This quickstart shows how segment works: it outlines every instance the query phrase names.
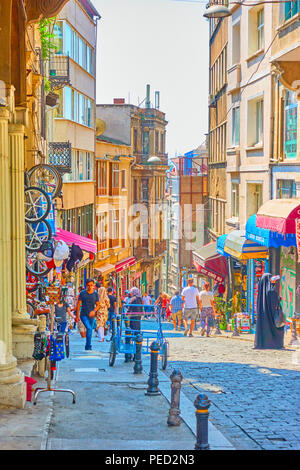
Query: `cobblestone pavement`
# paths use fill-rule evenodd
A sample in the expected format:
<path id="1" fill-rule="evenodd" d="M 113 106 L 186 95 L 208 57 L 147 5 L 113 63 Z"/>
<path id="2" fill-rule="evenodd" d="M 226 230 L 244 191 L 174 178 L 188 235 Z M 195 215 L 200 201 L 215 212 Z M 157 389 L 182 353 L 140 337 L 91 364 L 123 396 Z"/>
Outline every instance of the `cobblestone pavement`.
<path id="1" fill-rule="evenodd" d="M 222 337 L 201 337 L 196 332 L 193 338 L 185 337 L 181 334 L 167 338 L 170 344 L 170 353 L 167 373 L 170 374 L 174 368 L 179 368 L 184 377 L 183 388 L 184 393 L 192 400 L 201 392 L 207 394 L 212 403 L 210 410 L 210 418 L 212 422 L 233 444 L 238 449 L 300 449 L 300 350 L 287 346 L 286 350 L 277 351 L 273 350 L 254 350 L 252 342 Z"/>

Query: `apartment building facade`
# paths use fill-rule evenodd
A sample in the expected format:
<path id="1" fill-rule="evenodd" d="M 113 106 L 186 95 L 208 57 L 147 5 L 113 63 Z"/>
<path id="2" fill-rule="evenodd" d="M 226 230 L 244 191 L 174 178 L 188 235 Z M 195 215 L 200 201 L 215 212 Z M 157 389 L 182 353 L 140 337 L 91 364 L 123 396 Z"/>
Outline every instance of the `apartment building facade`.
<path id="1" fill-rule="evenodd" d="M 134 163 L 131 168 L 131 204 L 129 216 L 130 221 L 128 235 L 131 244 L 133 257 L 136 261 L 136 282 L 143 291 L 149 290 L 157 295 L 162 287 L 162 263 L 166 248 L 164 229 L 165 172 L 168 167 L 165 147 L 166 125 L 165 114 L 158 109 L 150 106 L 150 99 L 147 99 L 145 108 L 127 104 L 122 100 L 110 105 L 97 105 L 97 117 L 105 121 L 107 127 L 102 137 L 118 139 L 131 146 L 131 153 L 134 157 Z"/>
<path id="2" fill-rule="evenodd" d="M 226 219 L 226 203 L 227 199 L 226 184 L 227 180 L 226 169 L 227 165 L 226 158 L 227 132 L 227 92 L 228 30 L 228 18 L 221 19 L 209 19 L 209 106 L 208 110 L 209 116 L 209 158 L 208 162 L 209 174 L 208 178 L 209 196 L 209 216 L 208 231 L 209 239 L 213 241 L 226 230 L 225 217 Z"/>
<path id="3" fill-rule="evenodd" d="M 58 216 L 57 225 L 62 229 L 84 237 L 94 238 L 95 186 L 95 145 L 96 57 L 97 25 L 100 15 L 89 0 L 70 0 L 57 16 L 54 28 L 56 53 L 50 60 L 50 78 L 52 70 L 65 83 L 55 92 L 58 96 L 58 101 L 56 106 L 48 111 L 49 153 L 49 162 L 55 165 L 63 175 L 63 198 L 57 203 Z M 76 272 L 76 285 L 83 284 L 87 277 L 92 275 L 93 261 L 88 253 L 84 251 L 84 256 Z"/>

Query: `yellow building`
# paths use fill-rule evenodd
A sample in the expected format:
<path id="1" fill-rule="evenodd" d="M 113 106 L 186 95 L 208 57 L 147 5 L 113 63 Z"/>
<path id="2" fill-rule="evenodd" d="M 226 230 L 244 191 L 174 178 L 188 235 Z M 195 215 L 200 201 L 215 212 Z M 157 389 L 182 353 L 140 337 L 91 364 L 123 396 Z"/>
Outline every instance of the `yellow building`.
<path id="1" fill-rule="evenodd" d="M 99 135 L 96 144 L 96 224 L 97 246 L 97 257 L 94 270 L 97 280 L 106 287 L 110 285 L 116 288 L 119 300 L 132 284 L 135 270 L 135 260 L 132 255 L 132 250 L 128 236 L 128 219 L 131 191 L 130 187 L 131 169 L 134 159 L 131 155 L 131 149 L 129 145 L 117 140 Z"/>
<path id="2" fill-rule="evenodd" d="M 57 221 L 59 227 L 80 236 L 94 238 L 94 217 L 95 187 L 94 163 L 95 155 L 95 111 L 96 89 L 96 56 L 97 22 L 101 17 L 90 0 L 70 0 L 61 11 L 57 17 L 54 31 L 56 48 L 56 54 L 50 59 L 50 69 L 57 71 L 57 75 L 65 76 L 63 86 L 55 92 L 59 96 L 57 105 L 52 110 L 48 107 L 49 117 L 49 161 L 63 174 L 63 198 L 57 201 L 58 216 Z M 93 275 L 93 261 L 88 253 L 84 251 L 84 256 L 76 269 L 76 285 L 84 284 L 85 280 Z M 65 162 L 61 159 L 63 154 Z"/>
<path id="3" fill-rule="evenodd" d="M 0 405 L 18 407 L 24 407 L 26 398 L 26 387 L 23 374 L 18 367 L 22 360 L 31 358 L 33 349 L 34 322 L 28 318 L 26 311 L 25 232 L 24 195 L 24 169 L 46 160 L 46 143 L 43 125 L 43 107 L 40 106 L 42 93 L 41 46 L 38 24 L 39 20 L 56 16 L 68 0 L 28 0 L 21 2 L 14 0 L 7 0 L 0 3 L 0 39 L 1 43 L 0 54 L 0 200 L 1 214 L 0 237 Z"/>

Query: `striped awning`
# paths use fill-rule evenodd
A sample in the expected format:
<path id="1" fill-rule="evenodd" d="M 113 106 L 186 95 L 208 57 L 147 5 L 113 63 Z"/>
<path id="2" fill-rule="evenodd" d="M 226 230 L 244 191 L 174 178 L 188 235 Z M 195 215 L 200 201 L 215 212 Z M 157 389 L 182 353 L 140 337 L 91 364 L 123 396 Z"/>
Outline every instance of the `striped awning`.
<path id="1" fill-rule="evenodd" d="M 75 234 L 59 228 L 57 228 L 56 233 L 57 234 L 53 237 L 55 240 L 59 240 L 63 241 L 69 245 L 73 244 L 77 245 L 83 250 L 91 253 L 96 254 L 97 250 L 97 241 L 92 239 Z"/>
<path id="2" fill-rule="evenodd" d="M 227 264 L 225 257 L 220 255 L 217 251 L 217 242 L 212 242 L 206 245 L 205 245 L 196 252 L 193 252 L 193 263 L 199 273 L 216 281 L 223 282 L 228 275 Z"/>
<path id="3" fill-rule="evenodd" d="M 111 264 L 107 263 L 108 264 L 100 265 L 95 264 L 97 265 L 93 269 L 101 273 L 101 275 L 106 275 L 115 270 L 115 266 Z"/>
<path id="4" fill-rule="evenodd" d="M 128 268 L 136 263 L 136 261 L 135 257 L 130 257 L 121 261 L 115 265 L 115 269 L 116 273 L 118 273 Z"/>
<path id="5" fill-rule="evenodd" d="M 281 246 L 289 247 L 292 246 L 297 246 L 295 234 L 283 234 L 276 232 L 263 228 L 257 227 L 256 222 L 257 215 L 252 215 L 248 220 L 246 224 L 246 235 L 247 239 L 252 240 L 263 246 L 268 248 L 273 247 L 277 248 Z"/>
<path id="6" fill-rule="evenodd" d="M 296 234 L 295 223 L 295 219 L 300 219 L 300 198 L 292 198 L 290 199 L 273 199 L 268 201 L 260 207 L 257 213 L 256 222 L 257 227 L 266 229 L 283 234 Z"/>
<path id="7" fill-rule="evenodd" d="M 266 258 L 268 257 L 269 253 L 267 248 L 252 240 L 247 240 L 245 231 L 239 230 L 235 230 L 228 234 L 225 243 L 224 247 L 224 251 L 235 258 L 242 260 Z"/>

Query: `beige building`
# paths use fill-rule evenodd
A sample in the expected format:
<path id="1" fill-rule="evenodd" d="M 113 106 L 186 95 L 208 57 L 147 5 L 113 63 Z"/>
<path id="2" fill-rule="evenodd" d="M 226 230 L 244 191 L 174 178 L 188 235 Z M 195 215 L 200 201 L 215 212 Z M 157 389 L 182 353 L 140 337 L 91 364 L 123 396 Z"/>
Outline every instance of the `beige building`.
<path id="1" fill-rule="evenodd" d="M 90 236 L 94 239 L 95 167 L 95 110 L 96 88 L 96 57 L 97 25 L 100 15 L 89 0 L 70 0 L 58 15 L 54 29 L 56 48 L 56 54 L 49 60 L 49 77 L 51 81 L 54 70 L 58 83 L 61 79 L 61 87 L 56 92 L 59 96 L 57 105 L 52 109 L 48 107 L 49 151 L 49 161 L 56 166 L 64 174 L 63 181 L 63 197 L 58 202 L 58 226 L 63 229 L 85 237 Z M 87 252 L 84 256 L 77 269 L 77 284 L 82 284 L 86 278 L 92 275 L 92 267 L 93 263 Z"/>
<path id="2" fill-rule="evenodd" d="M 235 228 L 244 229 L 247 219 L 256 212 L 261 205 L 270 198 L 270 185 L 269 168 L 273 150 L 272 135 L 273 112 L 272 93 L 274 82 L 274 78 L 271 73 L 271 50 L 269 46 L 272 40 L 272 4 L 259 4 L 252 7 L 246 6 L 235 6 L 231 8 L 232 16 L 228 18 L 228 64 L 227 68 L 228 84 L 227 96 L 228 116 L 227 149 L 227 199 L 228 203 L 226 207 L 226 234 Z"/>

